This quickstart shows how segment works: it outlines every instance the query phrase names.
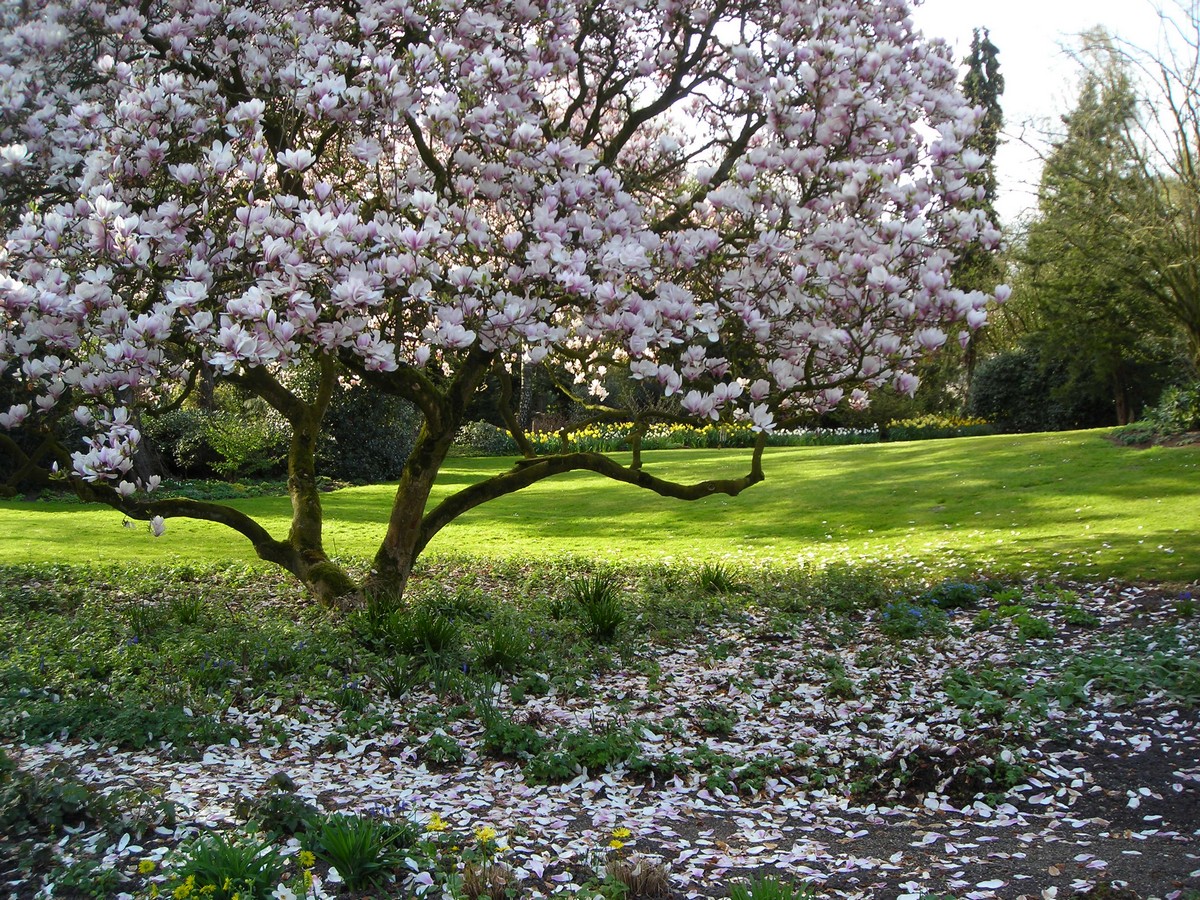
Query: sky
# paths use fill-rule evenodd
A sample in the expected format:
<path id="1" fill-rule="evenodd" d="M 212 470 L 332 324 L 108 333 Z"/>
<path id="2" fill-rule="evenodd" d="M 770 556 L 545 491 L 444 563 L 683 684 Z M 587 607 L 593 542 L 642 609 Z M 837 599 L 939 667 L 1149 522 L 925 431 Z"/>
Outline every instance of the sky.
<path id="1" fill-rule="evenodd" d="M 1150 0 L 936 0 L 925 0 L 914 12 L 914 20 L 927 36 L 946 38 L 961 61 L 969 52 L 973 28 L 986 28 L 999 51 L 998 60 L 1006 83 L 1002 104 L 1005 117 L 1005 143 L 996 157 L 1000 188 L 997 206 L 1002 223 L 1015 224 L 1034 207 L 1036 186 L 1040 172 L 1039 153 L 1045 150 L 1044 134 L 1075 102 L 1079 70 L 1063 49 L 1073 45 L 1075 35 L 1100 24 L 1120 38 L 1141 47 L 1155 48 L 1159 40 L 1159 16 Z"/>

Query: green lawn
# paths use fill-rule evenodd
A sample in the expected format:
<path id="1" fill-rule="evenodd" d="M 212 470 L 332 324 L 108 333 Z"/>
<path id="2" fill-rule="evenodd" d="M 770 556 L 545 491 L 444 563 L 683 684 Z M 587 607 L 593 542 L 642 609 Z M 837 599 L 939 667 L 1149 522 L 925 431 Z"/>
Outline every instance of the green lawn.
<path id="1" fill-rule="evenodd" d="M 1200 579 L 1200 447 L 1136 450 L 1113 446 L 1099 431 L 824 448 L 780 448 L 767 451 L 765 481 L 736 498 L 718 497 L 692 504 L 669 500 L 586 473 L 551 480 L 473 511 L 442 532 L 428 548 L 431 555 L 470 555 L 486 557 L 584 555 L 604 559 L 712 559 L 794 561 L 887 560 L 904 568 L 944 573 L 970 568 L 1015 575 L 1025 571 L 1177 581 Z M 57 561 L 90 562 L 251 559 L 247 544 L 235 533 L 203 523 L 170 520 L 166 536 L 154 541 L 144 527 L 122 528 L 118 512 L 69 504 L 10 501 L 0 504 L 0 562 Z M 341 490 L 325 496 L 327 550 L 343 556 L 370 556 L 379 539 L 393 487 L 378 485 Z M 746 451 L 667 451 L 646 454 L 648 470 L 687 480 L 743 471 L 748 464 Z M 440 492 L 444 493 L 508 465 L 500 459 L 455 459 L 447 463 Z M 286 532 L 287 500 L 270 498 L 234 502 L 280 535 Z"/>

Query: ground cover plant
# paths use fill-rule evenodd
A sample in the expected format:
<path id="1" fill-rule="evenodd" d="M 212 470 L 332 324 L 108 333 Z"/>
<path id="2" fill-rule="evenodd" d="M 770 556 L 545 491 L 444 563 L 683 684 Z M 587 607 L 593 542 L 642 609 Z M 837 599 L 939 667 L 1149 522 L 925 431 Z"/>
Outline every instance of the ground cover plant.
<path id="1" fill-rule="evenodd" d="M 889 567 L 948 576 L 960 571 L 1056 571 L 1078 577 L 1188 581 L 1200 576 L 1200 535 L 1184 523 L 1200 520 L 1200 497 L 1191 489 L 1200 461 L 1200 448 L 1193 446 L 1137 450 L 1112 444 L 1104 431 L 994 436 L 905 444 L 768 450 L 772 476 L 734 501 L 721 496 L 691 504 L 667 503 L 627 486 L 586 475 L 573 475 L 531 488 L 461 517 L 430 545 L 430 554 L 523 557 L 571 554 L 610 559 L 678 556 L 685 538 L 689 558 L 718 561 L 732 553 L 749 560 L 874 560 Z M 0 527 L 6 534 L 0 554 L 9 562 L 65 559 L 81 541 L 89 547 L 89 557 L 99 562 L 142 559 L 151 540 L 144 526 L 122 528 L 117 513 L 73 504 L 1 501 Z M 324 492 L 321 501 L 336 522 L 328 527 L 329 548 L 347 558 L 370 555 L 379 534 L 371 510 L 395 489 L 389 484 Z M 243 543 L 219 527 L 181 522 L 154 549 L 183 561 L 251 559 Z M 653 463 L 679 478 L 700 479 L 720 474 L 728 451 L 663 451 Z M 447 492 L 501 471 L 507 462 L 485 459 L 455 459 L 446 464 Z M 285 497 L 229 501 L 262 521 L 285 528 L 291 511 Z"/>
<path id="2" fill-rule="evenodd" d="M 1200 888 L 1199 662 L 1195 604 L 1184 590 L 1145 590 L 1109 581 L 953 579 L 919 583 L 871 568 L 653 564 L 626 568 L 577 560 L 427 564 L 419 570 L 406 606 L 382 601 L 344 616 L 314 603 L 295 585 L 244 567 L 169 569 L 11 566 L 0 569 L 0 763 L 1 876 L 17 898 L 54 884 L 53 896 L 462 897 L 942 897 L 1091 896 L 1185 897 Z M 584 597 L 614 596 L 623 616 L 613 632 L 596 629 Z M 136 726 L 94 714 L 115 705 L 142 713 Z"/>

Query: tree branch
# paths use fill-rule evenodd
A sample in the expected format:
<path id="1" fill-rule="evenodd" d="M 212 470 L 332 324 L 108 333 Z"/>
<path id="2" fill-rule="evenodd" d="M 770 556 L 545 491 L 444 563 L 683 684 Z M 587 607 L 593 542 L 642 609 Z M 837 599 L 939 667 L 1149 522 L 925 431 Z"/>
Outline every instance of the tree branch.
<path id="1" fill-rule="evenodd" d="M 573 471 L 585 470 L 671 498 L 687 501 L 695 501 L 718 494 L 734 496 L 763 480 L 762 458 L 767 436 L 763 433 L 758 436 L 752 455 L 750 472 L 738 478 L 710 480 L 691 484 L 682 484 L 657 477 L 641 469 L 623 466 L 603 454 L 582 452 L 520 460 L 508 471 L 468 487 L 447 498 L 423 517 L 417 553 L 422 551 L 434 535 L 458 516 L 486 502 L 521 490 L 547 478 Z"/>

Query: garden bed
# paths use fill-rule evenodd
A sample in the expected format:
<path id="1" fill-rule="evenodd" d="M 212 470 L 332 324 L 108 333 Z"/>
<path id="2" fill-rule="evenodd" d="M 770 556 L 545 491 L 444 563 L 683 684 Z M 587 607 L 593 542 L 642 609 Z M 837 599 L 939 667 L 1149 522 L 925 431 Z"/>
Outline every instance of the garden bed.
<path id="1" fill-rule="evenodd" d="M 821 897 L 1188 897 L 1200 892 L 1200 643 L 1191 597 L 1142 585 L 975 582 L 903 587 L 852 569 L 737 573 L 716 567 L 607 570 L 583 581 L 570 566 L 427 568 L 414 591 L 415 611 L 376 608 L 341 621 L 280 584 L 249 571 L 212 570 L 133 575 L 41 569 L 4 570 L 3 746 L 46 809 L 31 809 L 21 841 L 6 847 L 3 878 L 12 897 L 30 897 L 54 883 L 53 896 L 167 895 L 185 885 L 189 865 L 178 849 L 203 833 L 271 842 L 285 890 L 312 896 L 436 896 L 455 879 L 504 875 L 515 897 L 621 895 L 613 882 L 665 868 L 670 897 L 723 897 L 737 884 L 769 874 Z M 333 872 L 319 829 L 364 820 L 391 836 L 394 853 L 360 885 L 355 871 Z M 46 788 L 65 775 L 89 786 L 86 799 Z"/>

